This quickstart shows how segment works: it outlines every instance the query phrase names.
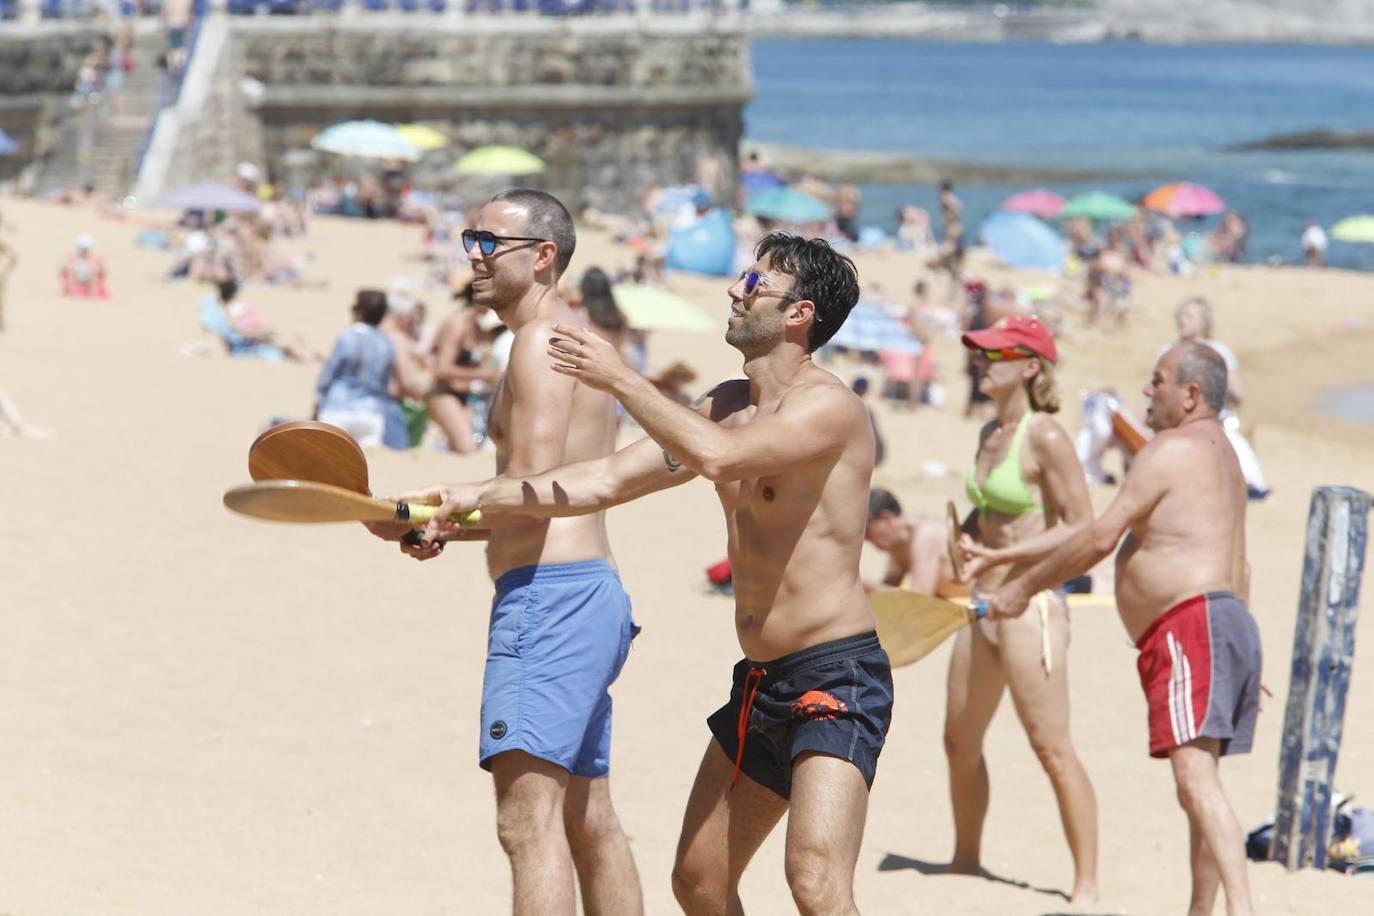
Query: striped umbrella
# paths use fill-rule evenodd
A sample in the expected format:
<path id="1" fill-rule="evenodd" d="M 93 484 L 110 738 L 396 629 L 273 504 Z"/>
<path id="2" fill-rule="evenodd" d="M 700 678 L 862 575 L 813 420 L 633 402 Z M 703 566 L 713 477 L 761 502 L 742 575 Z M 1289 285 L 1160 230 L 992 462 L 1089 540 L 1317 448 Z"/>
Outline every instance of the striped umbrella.
<path id="1" fill-rule="evenodd" d="M 861 301 L 855 305 L 842 325 L 826 345 L 870 352 L 891 351 L 916 355 L 922 352 L 922 345 L 903 324 L 890 316 L 878 305 Z"/>

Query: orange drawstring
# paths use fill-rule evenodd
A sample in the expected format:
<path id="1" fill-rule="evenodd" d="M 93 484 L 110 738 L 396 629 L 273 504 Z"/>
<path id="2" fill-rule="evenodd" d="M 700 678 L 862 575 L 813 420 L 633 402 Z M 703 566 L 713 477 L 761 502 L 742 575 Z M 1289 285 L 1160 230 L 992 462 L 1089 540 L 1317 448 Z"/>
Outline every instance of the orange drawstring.
<path id="1" fill-rule="evenodd" d="M 762 680 L 766 674 L 766 670 L 762 668 L 752 668 L 747 672 L 743 687 L 743 698 L 737 730 L 738 746 L 731 786 L 733 788 L 740 776 L 750 715 L 755 698 Z"/>

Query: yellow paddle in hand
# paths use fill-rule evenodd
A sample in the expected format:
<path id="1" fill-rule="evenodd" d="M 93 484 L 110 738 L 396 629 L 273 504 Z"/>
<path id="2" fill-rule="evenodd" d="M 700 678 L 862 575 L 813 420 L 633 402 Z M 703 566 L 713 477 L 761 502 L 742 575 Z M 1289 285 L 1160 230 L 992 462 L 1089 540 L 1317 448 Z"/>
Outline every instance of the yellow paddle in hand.
<path id="1" fill-rule="evenodd" d="M 869 594 L 869 605 L 876 619 L 879 639 L 894 668 L 915 663 L 929 654 L 951 635 L 986 614 L 986 604 L 980 600 L 970 607 L 937 597 L 919 594 L 905 589 L 890 589 Z"/>

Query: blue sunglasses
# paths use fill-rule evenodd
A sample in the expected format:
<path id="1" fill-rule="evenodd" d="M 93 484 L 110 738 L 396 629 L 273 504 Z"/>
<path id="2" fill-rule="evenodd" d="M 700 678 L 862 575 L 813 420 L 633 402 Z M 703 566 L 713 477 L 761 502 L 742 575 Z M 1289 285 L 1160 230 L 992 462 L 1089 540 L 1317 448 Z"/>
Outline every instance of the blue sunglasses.
<path id="1" fill-rule="evenodd" d="M 461 239 L 465 252 L 470 253 L 476 245 L 484 256 L 492 256 L 500 244 L 507 242 L 524 242 L 535 243 L 549 241 L 541 238 L 499 236 L 487 231 L 480 231 L 469 229 L 462 231 Z"/>
<path id="2" fill-rule="evenodd" d="M 782 289 L 771 279 L 757 271 L 747 270 L 740 273 L 738 280 L 743 282 L 742 290 L 746 296 L 753 296 L 761 284 L 768 287 L 780 296 L 793 301 L 800 301 L 803 297 Z"/>

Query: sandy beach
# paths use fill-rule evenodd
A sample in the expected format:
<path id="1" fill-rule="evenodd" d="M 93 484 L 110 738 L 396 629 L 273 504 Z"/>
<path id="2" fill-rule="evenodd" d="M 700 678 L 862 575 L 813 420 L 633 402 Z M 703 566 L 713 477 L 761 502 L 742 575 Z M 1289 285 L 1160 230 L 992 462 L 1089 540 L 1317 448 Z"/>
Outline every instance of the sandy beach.
<path id="1" fill-rule="evenodd" d="M 247 481 L 246 448 L 271 418 L 307 416 L 317 366 L 179 354 L 182 343 L 208 339 L 197 327 L 199 288 L 163 279 L 171 256 L 134 247 L 138 225 L 44 202 L 4 200 L 1 230 L 22 259 L 9 285 L 0 353 L 0 386 L 52 440 L 0 438 L 4 475 L 0 591 L 0 914 L 485 914 L 509 910 L 509 870 L 495 837 L 491 778 L 476 765 L 477 720 L 491 588 L 478 545 L 453 545 L 440 560 L 419 565 L 353 526 L 276 526 L 230 515 L 219 502 L 224 488 Z M 1049 786 L 1006 700 L 987 738 L 993 797 L 985 837 L 986 878 L 941 876 L 953 842 L 941 736 L 948 648 L 896 674 L 896 715 L 878 773 L 857 878 L 857 902 L 866 913 L 1181 913 L 1188 898 L 1187 833 L 1167 764 L 1149 758 L 1133 649 L 1105 595 L 1102 607 L 1076 609 L 1069 663 L 1076 743 L 1099 796 L 1102 900 L 1093 907 L 1068 907 L 1071 866 Z M 1079 391 L 1110 384 L 1135 408 L 1157 351 L 1173 337 L 1173 307 L 1187 295 L 1205 294 L 1217 308 L 1217 336 L 1238 352 L 1248 393 L 1245 415 L 1274 494 L 1248 510 L 1253 606 L 1265 643 L 1266 698 L 1253 754 L 1224 761 L 1223 779 L 1245 830 L 1271 813 L 1310 489 L 1324 483 L 1374 488 L 1374 427 L 1313 414 L 1323 389 L 1374 380 L 1374 274 L 1229 266 L 1185 278 L 1140 274 L 1130 329 L 1079 332 L 1062 342 L 1063 424 L 1077 430 Z M 612 791 L 643 876 L 648 913 L 676 913 L 668 879 L 683 806 L 708 736 L 703 719 L 724 701 L 737 651 L 728 599 L 706 592 L 703 569 L 725 554 L 722 517 L 709 483 L 700 480 L 610 512 L 611 543 L 643 629 L 617 688 Z M 329 286 L 298 291 L 252 284 L 244 292 L 277 326 L 327 351 L 357 287 L 418 271 L 419 229 L 394 224 L 315 218 L 305 247 L 316 253 L 307 274 Z M 960 417 L 964 394 L 959 345 L 952 337 L 936 344 L 950 402 L 908 414 L 876 406 L 889 454 L 877 477 L 915 511 L 937 512 L 961 491 L 978 424 Z M 1263 913 L 1355 913 L 1368 909 L 1371 881 L 1257 864 L 1249 872 Z M 1374 632 L 1359 638 L 1336 787 L 1374 801 Z M 424 448 L 368 454 L 377 493 L 491 475 L 491 453 L 457 457 Z M 55 273 L 77 232 L 91 232 L 111 272 L 109 301 L 59 298 Z M 651 368 L 684 358 L 707 380 L 738 374 L 738 355 L 716 335 L 653 334 Z M 746 875 L 742 892 L 750 913 L 792 913 L 777 830 Z M 859 273 L 895 294 L 910 288 L 917 266 L 902 255 L 863 254 Z M 724 280 L 674 275 L 674 289 L 724 324 Z M 572 270 L 625 259 L 606 236 L 585 231 Z M 1040 281 L 976 263 L 991 285 Z M 1100 510 L 1115 490 L 1092 488 Z M 450 306 L 429 296 L 432 316 Z"/>

